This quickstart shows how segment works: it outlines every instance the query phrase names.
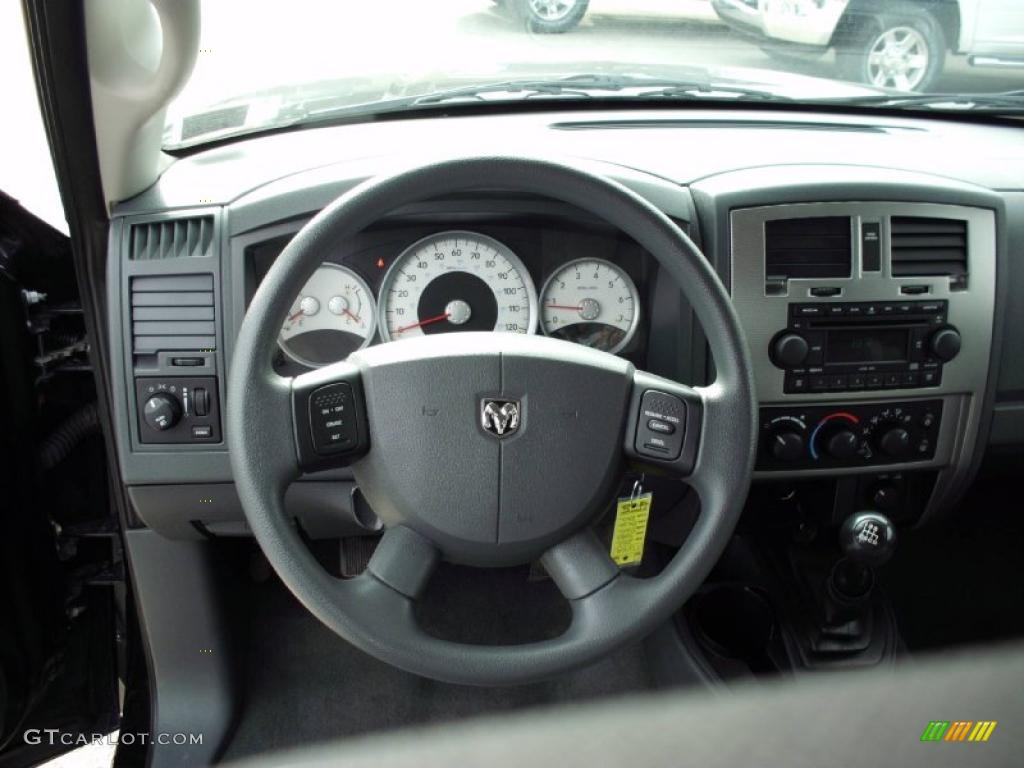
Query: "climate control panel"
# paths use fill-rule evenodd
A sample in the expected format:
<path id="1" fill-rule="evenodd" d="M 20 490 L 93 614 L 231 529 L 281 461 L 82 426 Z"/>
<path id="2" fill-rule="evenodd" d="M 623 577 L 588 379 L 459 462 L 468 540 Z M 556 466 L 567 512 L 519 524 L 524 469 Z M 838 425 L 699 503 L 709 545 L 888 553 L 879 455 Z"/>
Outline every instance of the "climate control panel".
<path id="1" fill-rule="evenodd" d="M 861 404 L 840 407 L 832 406 L 766 407 L 760 411 L 761 438 L 757 464 L 758 470 L 782 470 L 876 466 L 928 460 L 934 457 L 944 402 L 938 400 L 897 403 Z"/>

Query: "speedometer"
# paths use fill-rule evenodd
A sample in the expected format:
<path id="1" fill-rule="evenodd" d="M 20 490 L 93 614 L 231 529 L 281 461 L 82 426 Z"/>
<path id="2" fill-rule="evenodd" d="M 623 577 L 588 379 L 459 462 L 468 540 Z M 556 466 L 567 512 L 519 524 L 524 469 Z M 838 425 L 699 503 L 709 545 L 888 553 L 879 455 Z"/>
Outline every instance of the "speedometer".
<path id="1" fill-rule="evenodd" d="M 391 266 L 385 276 L 380 290 L 379 323 L 382 339 L 389 341 L 430 334 L 466 331 L 495 331 L 531 334 L 537 327 L 537 295 L 531 279 L 521 260 L 505 245 L 486 235 L 464 231 L 449 231 L 426 237 L 407 248 Z"/>
<path id="2" fill-rule="evenodd" d="M 635 334 L 639 316 L 639 297 L 634 283 L 621 268 L 607 261 L 594 258 L 583 258 L 568 263 L 551 275 L 543 287 L 541 298 L 543 332 L 548 335 L 614 353 L 624 348 Z"/>

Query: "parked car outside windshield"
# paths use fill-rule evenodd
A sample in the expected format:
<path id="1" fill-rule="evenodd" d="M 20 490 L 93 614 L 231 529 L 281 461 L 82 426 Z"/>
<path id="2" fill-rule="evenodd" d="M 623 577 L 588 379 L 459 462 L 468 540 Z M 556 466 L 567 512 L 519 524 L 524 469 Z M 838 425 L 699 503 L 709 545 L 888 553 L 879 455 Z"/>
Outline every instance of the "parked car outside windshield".
<path id="1" fill-rule="evenodd" d="M 586 98 L 689 101 L 744 100 L 910 106 L 890 99 L 902 95 L 949 94 L 956 98 L 929 102 L 928 108 L 1019 110 L 1022 101 L 1013 92 L 1024 89 L 1024 5 L 1012 0 L 904 0 L 894 3 L 844 0 L 440 0 L 430 3 L 342 4 L 326 0 L 299 0 L 285 4 L 209 0 L 202 5 L 202 43 L 193 75 L 169 111 L 164 145 L 178 148 L 272 128 L 336 119 L 361 119 L 384 113 L 441 106 L 449 111 L 468 105 L 541 98 L 555 100 Z"/>

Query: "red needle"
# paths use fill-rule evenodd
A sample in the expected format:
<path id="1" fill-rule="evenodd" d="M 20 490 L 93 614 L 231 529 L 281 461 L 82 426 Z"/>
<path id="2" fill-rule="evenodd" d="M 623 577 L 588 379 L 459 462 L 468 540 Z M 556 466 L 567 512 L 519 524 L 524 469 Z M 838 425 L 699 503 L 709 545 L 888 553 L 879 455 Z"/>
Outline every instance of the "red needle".
<path id="1" fill-rule="evenodd" d="M 360 318 L 354 314 L 347 308 L 343 310 L 343 314 L 347 315 L 351 318 L 357 323 L 361 322 Z"/>
<path id="2" fill-rule="evenodd" d="M 400 327 L 393 332 L 398 334 L 416 327 L 419 327 L 432 324 L 446 320 L 450 317 L 450 313 L 444 313 L 406 326 Z"/>
<path id="3" fill-rule="evenodd" d="M 547 307 L 557 309 L 565 309 L 578 311 L 582 311 L 582 306 L 571 306 L 552 304 L 548 304 Z"/>
<path id="4" fill-rule="evenodd" d="M 297 311 L 294 315 L 292 315 L 288 318 L 288 322 L 292 322 L 293 321 L 304 314 L 303 310 L 299 309 L 301 310 Z"/>

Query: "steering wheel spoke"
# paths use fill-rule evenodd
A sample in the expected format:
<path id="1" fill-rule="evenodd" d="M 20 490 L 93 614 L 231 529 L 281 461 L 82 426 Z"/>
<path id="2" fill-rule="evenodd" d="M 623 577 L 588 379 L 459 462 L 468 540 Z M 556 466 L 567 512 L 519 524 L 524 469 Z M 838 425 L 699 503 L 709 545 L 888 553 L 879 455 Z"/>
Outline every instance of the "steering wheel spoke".
<path id="1" fill-rule="evenodd" d="M 367 571 L 377 580 L 411 600 L 415 600 L 426 586 L 440 559 L 440 552 L 429 539 L 407 527 L 401 526 L 387 530 L 378 545 L 367 567 Z"/>
<path id="2" fill-rule="evenodd" d="M 343 361 L 296 377 L 291 380 L 291 400 L 297 459 L 300 470 L 306 472 L 322 470 L 349 464 L 365 454 L 369 447 L 369 434 L 361 376 L 358 367 Z"/>
<path id="3" fill-rule="evenodd" d="M 689 477 L 697 463 L 701 432 L 704 428 L 705 411 L 702 391 L 659 376 L 638 370 L 633 374 L 633 388 L 625 437 L 625 454 L 640 464 L 666 470 L 682 477 Z"/>
<path id="4" fill-rule="evenodd" d="M 583 599 L 601 589 L 620 576 L 621 572 L 590 527 L 583 529 L 564 541 L 551 548 L 542 556 L 541 563 L 566 599 L 573 601 Z"/>

